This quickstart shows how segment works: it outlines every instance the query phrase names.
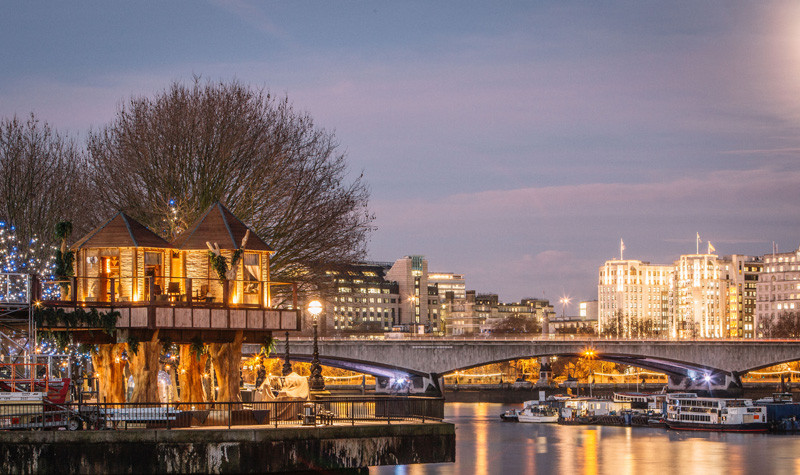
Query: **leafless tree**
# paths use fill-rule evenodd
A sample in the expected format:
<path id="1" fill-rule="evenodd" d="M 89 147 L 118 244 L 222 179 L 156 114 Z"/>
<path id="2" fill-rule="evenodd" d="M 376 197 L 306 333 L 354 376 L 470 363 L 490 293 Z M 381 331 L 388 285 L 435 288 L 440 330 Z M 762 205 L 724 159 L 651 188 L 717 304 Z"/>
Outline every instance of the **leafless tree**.
<path id="1" fill-rule="evenodd" d="M 541 333 L 541 326 L 539 322 L 531 318 L 527 318 L 520 315 L 511 315 L 500 320 L 491 329 L 492 333 L 497 334 L 524 334 Z"/>
<path id="2" fill-rule="evenodd" d="M 56 244 L 55 225 L 62 220 L 71 220 L 78 233 L 88 231 L 91 199 L 87 198 L 92 192 L 86 187 L 86 166 L 84 156 L 73 141 L 54 131 L 47 123 L 41 122 L 32 114 L 26 121 L 15 117 L 0 120 L 0 217 L 16 228 L 16 234 L 20 242 L 26 243 L 35 236 L 49 244 Z"/>
<path id="3" fill-rule="evenodd" d="M 295 111 L 287 98 L 277 99 L 266 92 L 237 83 L 209 83 L 196 78 L 191 85 L 176 83 L 153 97 L 135 97 L 122 106 L 111 123 L 89 135 L 88 150 L 92 179 L 110 215 L 114 208 L 125 211 L 168 239 L 191 223 L 213 202 L 220 200 L 277 251 L 272 260 L 273 280 L 318 282 L 323 268 L 334 263 L 349 262 L 362 258 L 373 218 L 367 208 L 369 191 L 361 176 L 350 177 L 345 158 L 333 134 L 317 127 L 309 115 Z"/>
<path id="4" fill-rule="evenodd" d="M 782 338 L 795 339 L 800 338 L 800 313 L 796 312 L 785 312 L 769 319 L 764 322 L 764 336 L 771 338 Z"/>

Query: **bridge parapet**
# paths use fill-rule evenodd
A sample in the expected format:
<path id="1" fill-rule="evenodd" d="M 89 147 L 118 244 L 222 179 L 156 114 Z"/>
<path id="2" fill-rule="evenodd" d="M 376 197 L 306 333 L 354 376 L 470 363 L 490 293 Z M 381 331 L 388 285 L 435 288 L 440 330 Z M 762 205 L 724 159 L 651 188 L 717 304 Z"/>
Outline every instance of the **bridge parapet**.
<path id="1" fill-rule="evenodd" d="M 322 339 L 319 343 L 320 357 L 324 364 L 364 371 L 370 365 L 384 372 L 388 371 L 402 374 L 439 375 L 492 363 L 524 358 L 547 356 L 579 356 L 591 348 L 596 358 L 662 372 L 670 376 L 670 386 L 688 388 L 698 385 L 725 387 L 739 384 L 739 376 L 749 371 L 800 358 L 800 340 L 712 340 L 672 341 L 668 340 L 548 339 L 530 339 L 524 340 L 487 338 L 478 340 L 429 338 L 394 340 Z M 312 350 L 311 340 L 290 340 L 290 353 L 298 360 L 310 357 Z"/>

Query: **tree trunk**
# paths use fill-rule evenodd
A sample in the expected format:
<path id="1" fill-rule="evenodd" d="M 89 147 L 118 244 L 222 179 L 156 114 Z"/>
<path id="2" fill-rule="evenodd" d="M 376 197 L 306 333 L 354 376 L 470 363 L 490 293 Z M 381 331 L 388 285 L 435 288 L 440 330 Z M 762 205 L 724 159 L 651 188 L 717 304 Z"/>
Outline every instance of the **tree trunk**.
<path id="1" fill-rule="evenodd" d="M 141 403 L 158 402 L 158 384 L 159 358 L 161 351 L 161 345 L 158 339 L 158 333 L 157 330 L 150 342 L 139 342 L 138 351 L 135 355 L 129 348 L 128 355 L 130 368 L 134 381 L 134 386 L 132 396 L 130 402 Z"/>
<path id="2" fill-rule="evenodd" d="M 124 363 L 120 358 L 125 346 L 124 342 L 116 344 L 104 344 L 98 345 L 98 351 L 92 355 L 92 362 L 97 375 L 99 384 L 98 389 L 98 402 L 117 403 L 125 403 L 125 388 Z"/>
<path id="3" fill-rule="evenodd" d="M 237 331 L 233 343 L 213 343 L 209 345 L 209 354 L 211 355 L 213 367 L 217 378 L 219 389 L 216 401 L 228 402 L 240 401 L 240 370 L 243 335 L 242 331 Z"/>
<path id="4" fill-rule="evenodd" d="M 205 370 L 208 358 L 208 354 L 197 355 L 192 349 L 192 345 L 186 344 L 180 345 L 180 365 L 178 373 L 179 374 L 180 398 L 182 402 L 196 403 L 197 402 L 204 402 L 208 400 L 205 392 L 203 383 Z"/>

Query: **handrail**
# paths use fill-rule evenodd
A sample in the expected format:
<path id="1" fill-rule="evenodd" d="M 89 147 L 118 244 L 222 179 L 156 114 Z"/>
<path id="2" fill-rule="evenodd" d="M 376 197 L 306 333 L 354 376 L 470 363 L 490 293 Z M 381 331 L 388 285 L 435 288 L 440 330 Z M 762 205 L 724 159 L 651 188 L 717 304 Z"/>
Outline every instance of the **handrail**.
<path id="1" fill-rule="evenodd" d="M 170 429 L 202 426 L 206 427 L 259 426 L 264 428 L 286 426 L 353 425 L 357 422 L 363 423 L 388 424 L 404 421 L 423 423 L 442 420 L 444 416 L 444 398 L 418 397 L 377 396 L 373 397 L 342 397 L 312 400 L 277 400 L 246 402 L 237 401 L 233 402 L 205 401 L 191 402 L 101 403 L 97 402 L 57 404 L 35 401 L 8 401 L 0 406 L 0 429 L 30 429 L 58 428 L 99 430 L 104 429 L 120 430 L 148 428 L 153 429 Z"/>

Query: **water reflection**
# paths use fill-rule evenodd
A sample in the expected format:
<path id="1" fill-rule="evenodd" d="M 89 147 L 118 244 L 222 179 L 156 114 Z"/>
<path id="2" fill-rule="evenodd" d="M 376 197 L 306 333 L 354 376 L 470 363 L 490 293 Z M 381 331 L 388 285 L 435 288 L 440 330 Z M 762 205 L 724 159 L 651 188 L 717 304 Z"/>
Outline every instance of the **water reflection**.
<path id="1" fill-rule="evenodd" d="M 782 435 L 687 432 L 667 431 L 663 429 L 586 426 L 566 426 L 542 424 L 506 423 L 499 420 L 499 414 L 518 405 L 450 403 L 445 406 L 446 420 L 456 424 L 456 462 L 452 464 L 434 464 L 370 468 L 373 474 L 534 474 L 564 473 L 593 475 L 598 474 L 620 475 L 649 473 L 663 475 L 672 473 L 689 474 L 785 474 L 800 473 L 800 436 Z"/>

